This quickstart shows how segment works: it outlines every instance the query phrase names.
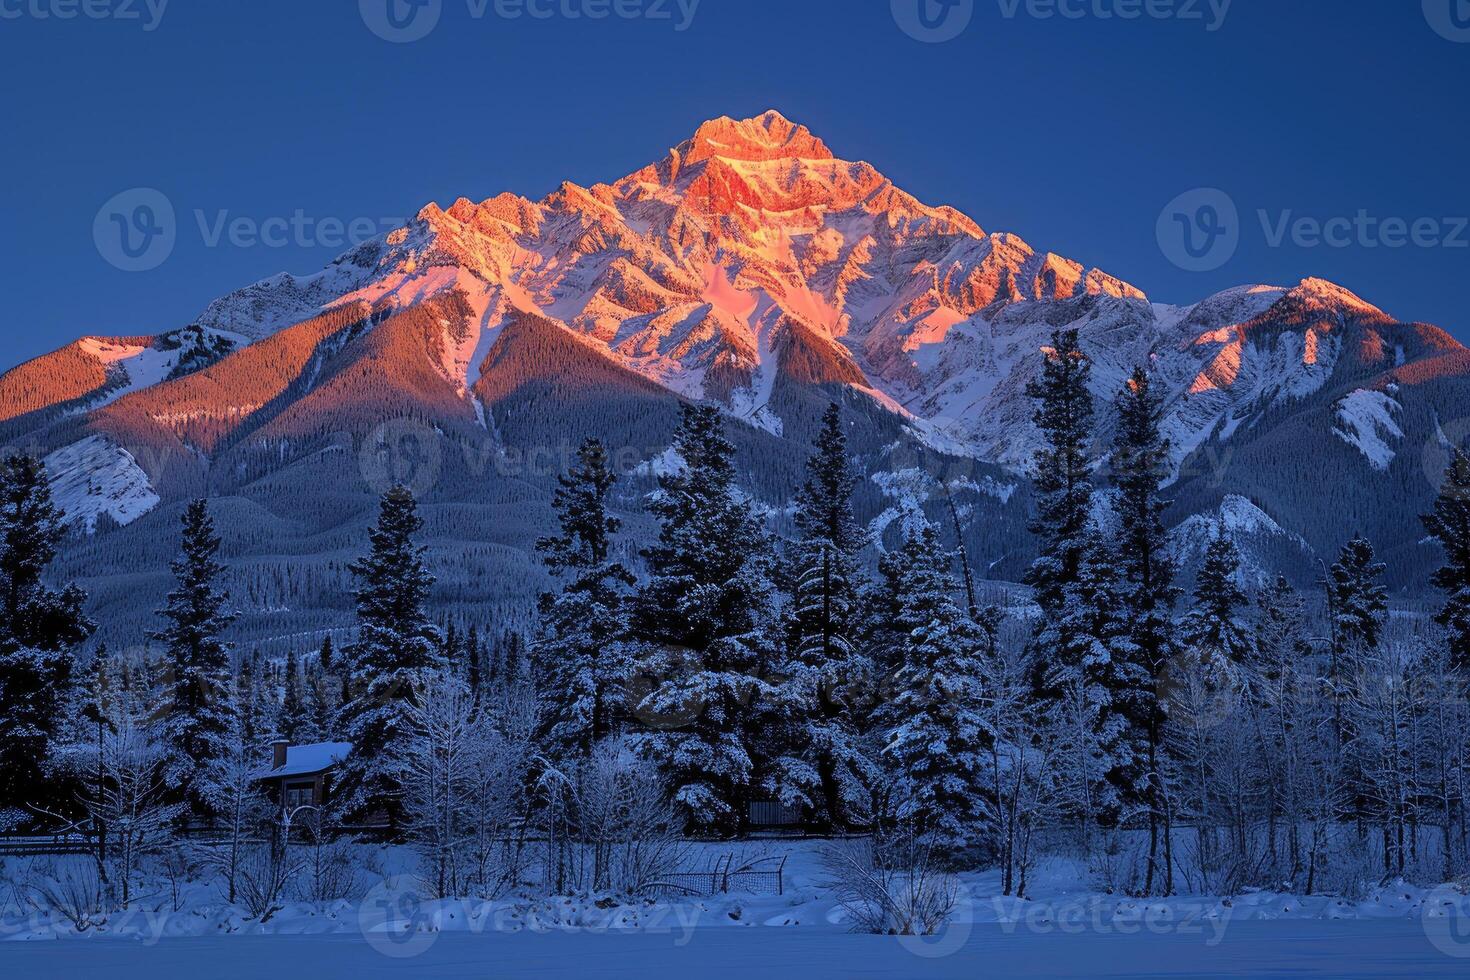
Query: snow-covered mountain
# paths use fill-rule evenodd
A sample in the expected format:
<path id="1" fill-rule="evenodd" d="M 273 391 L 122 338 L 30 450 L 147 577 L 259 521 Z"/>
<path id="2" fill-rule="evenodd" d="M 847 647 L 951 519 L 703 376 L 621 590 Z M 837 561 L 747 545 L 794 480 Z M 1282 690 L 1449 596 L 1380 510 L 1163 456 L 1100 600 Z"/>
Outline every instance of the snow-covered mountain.
<path id="1" fill-rule="evenodd" d="M 1021 484 L 1038 440 L 1025 391 L 1054 329 L 1076 327 L 1095 364 L 1092 389 L 1103 407 L 1135 364 L 1148 364 L 1165 387 L 1180 520 L 1247 502 L 1280 530 L 1323 552 L 1360 528 L 1389 536 L 1383 545 L 1412 560 L 1419 536 L 1389 510 L 1420 506 L 1433 491 L 1422 449 L 1465 436 L 1447 432 L 1468 409 L 1470 352 L 1436 327 L 1400 323 L 1345 289 L 1323 281 L 1238 287 L 1184 307 L 1151 303 L 1140 288 L 905 193 L 869 163 L 842 160 L 806 128 L 772 110 L 750 120 L 712 119 L 648 166 L 605 185 L 564 184 L 539 202 L 513 195 L 424 207 L 407 225 L 354 249 L 314 276 L 277 275 L 215 300 L 188 328 L 142 338 L 87 338 L 0 376 L 0 426 L 11 443 L 29 440 L 61 463 L 67 506 L 79 520 L 131 523 L 156 506 L 202 490 L 262 499 L 288 485 L 311 485 L 335 454 L 357 454 L 362 439 L 390 420 L 410 419 L 448 441 L 488 442 L 494 453 L 559 445 L 597 431 L 648 460 L 659 454 L 679 398 L 717 401 L 748 428 L 754 481 L 772 502 L 783 500 L 799 470 L 813 406 L 839 397 L 864 429 L 869 471 L 943 467 L 969 486 Z M 315 500 L 266 508 L 315 529 L 341 514 Z M 65 467 L 104 458 L 114 478 L 84 479 Z M 1025 496 L 979 495 L 1020 510 Z M 350 495 L 359 507 L 371 488 L 359 478 Z M 872 508 L 887 506 L 874 484 Z"/>

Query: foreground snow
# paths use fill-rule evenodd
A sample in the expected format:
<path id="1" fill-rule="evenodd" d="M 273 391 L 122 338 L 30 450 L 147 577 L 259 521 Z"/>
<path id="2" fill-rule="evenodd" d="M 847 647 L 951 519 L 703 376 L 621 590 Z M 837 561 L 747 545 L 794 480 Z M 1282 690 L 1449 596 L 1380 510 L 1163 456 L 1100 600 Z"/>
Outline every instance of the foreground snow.
<path id="1" fill-rule="evenodd" d="M 494 934 L 447 933 L 411 960 L 386 957 L 359 936 L 243 937 L 208 936 L 164 941 L 155 946 L 119 941 L 9 944 L 0 950 L 0 971 L 16 980 L 45 977 L 105 977 L 121 980 L 207 976 L 223 980 L 265 977 L 368 980 L 379 977 L 626 978 L 855 978 L 1112 977 L 1464 977 L 1468 962 L 1439 952 L 1414 920 L 1399 918 L 1358 922 L 1246 921 L 1233 924 L 1222 942 L 1209 946 L 1196 935 L 1173 933 L 1124 936 L 1091 932 L 1042 934 L 992 925 L 974 926 L 956 951 L 928 957 L 896 939 L 813 929 L 769 930 L 755 936 L 732 929 L 696 929 L 691 935 L 643 933 L 601 935 L 577 932 Z"/>
<path id="2" fill-rule="evenodd" d="M 548 898 L 513 896 L 493 902 L 425 899 L 409 871 L 414 858 L 402 849 L 364 848 L 363 859 L 380 873 L 363 875 L 354 899 L 321 903 L 293 902 L 262 924 L 221 902 L 213 885 L 190 885 L 179 913 L 160 894 L 134 913 L 111 916 L 103 927 L 79 935 L 63 919 L 29 915 L 6 918 L 0 945 L 0 976 L 11 977 L 275 977 L 478 976 L 497 977 L 650 976 L 888 977 L 1129 976 L 1465 976 L 1470 969 L 1470 900 L 1452 889 L 1427 889 L 1401 883 L 1370 889 L 1360 897 L 1298 896 L 1258 891 L 1232 897 L 1196 896 L 1141 900 L 1095 892 L 1076 863 L 1057 858 L 1036 869 L 1031 901 L 1002 897 L 996 872 L 964 875 L 957 912 L 942 935 L 920 939 L 857 935 L 833 894 L 813 841 L 699 846 L 690 863 L 703 867 L 730 852 L 735 867 L 754 862 L 766 868 L 785 858 L 783 894 L 725 894 L 677 901 L 622 903 L 606 897 Z"/>

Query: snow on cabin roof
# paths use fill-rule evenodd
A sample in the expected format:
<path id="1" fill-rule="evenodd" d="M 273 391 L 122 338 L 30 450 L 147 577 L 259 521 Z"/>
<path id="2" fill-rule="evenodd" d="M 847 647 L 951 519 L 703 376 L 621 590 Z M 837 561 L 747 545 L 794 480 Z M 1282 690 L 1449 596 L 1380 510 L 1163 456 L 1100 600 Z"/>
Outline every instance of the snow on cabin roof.
<path id="1" fill-rule="evenodd" d="M 287 746 L 285 765 L 265 770 L 261 773 L 261 778 L 271 778 L 287 776 L 313 774 L 324 771 L 347 757 L 353 749 L 353 743 L 341 742 L 326 742 Z"/>

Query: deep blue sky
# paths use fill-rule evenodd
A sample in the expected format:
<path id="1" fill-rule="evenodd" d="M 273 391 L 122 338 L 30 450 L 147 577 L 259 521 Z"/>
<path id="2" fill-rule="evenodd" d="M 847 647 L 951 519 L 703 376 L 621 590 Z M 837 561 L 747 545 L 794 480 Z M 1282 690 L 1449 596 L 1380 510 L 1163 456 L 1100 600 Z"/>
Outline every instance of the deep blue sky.
<path id="1" fill-rule="evenodd" d="M 926 45 L 899 30 L 888 0 L 702 0 L 687 31 L 666 20 L 472 19 L 465 0 L 445 0 L 438 28 L 417 43 L 390 44 L 368 31 L 355 0 L 172 0 L 154 31 L 136 21 L 38 18 L 31 11 L 69 0 L 0 0 L 0 48 L 0 125 L 5 136 L 0 256 L 5 300 L 2 368 L 86 333 L 146 333 L 186 324 L 213 296 L 278 271 L 314 272 L 341 248 L 206 246 L 193 213 L 355 219 L 411 215 L 426 200 L 481 199 L 507 189 L 538 198 L 567 178 L 584 184 L 617 177 L 655 158 L 708 117 L 777 108 L 820 134 L 841 157 L 867 160 L 925 202 L 954 204 L 990 230 L 1005 230 L 1136 283 L 1158 301 L 1186 302 L 1242 281 L 1294 282 L 1310 274 L 1338 280 L 1401 318 L 1434 321 L 1470 341 L 1470 248 L 1269 247 L 1255 213 L 1418 219 L 1470 215 L 1470 43 L 1451 43 L 1430 28 L 1420 0 L 1235 0 L 1217 32 L 1196 21 L 1002 16 L 1002 0 L 976 0 L 971 24 L 956 40 Z M 1244 216 L 1239 252 L 1216 272 L 1184 272 L 1163 255 L 1154 230 L 1162 208 L 1177 194 L 1200 186 L 1226 189 Z M 93 243 L 93 218 L 112 195 L 140 185 L 164 191 L 179 213 L 177 247 L 159 268 L 129 274 L 106 263 Z"/>

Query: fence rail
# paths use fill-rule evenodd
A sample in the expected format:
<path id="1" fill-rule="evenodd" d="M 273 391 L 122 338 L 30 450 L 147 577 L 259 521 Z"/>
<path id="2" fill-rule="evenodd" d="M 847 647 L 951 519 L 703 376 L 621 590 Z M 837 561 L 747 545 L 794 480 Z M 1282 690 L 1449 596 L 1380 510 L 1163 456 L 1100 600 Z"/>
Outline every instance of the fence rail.
<path id="1" fill-rule="evenodd" d="M 0 836 L 0 856 L 31 856 L 54 855 L 88 854 L 95 853 L 96 841 L 90 836 L 73 834 L 55 835 Z"/>
<path id="2" fill-rule="evenodd" d="M 733 855 L 727 853 L 718 860 L 712 870 L 668 873 L 643 887 L 643 892 L 651 897 L 665 898 L 712 897 L 718 894 L 735 892 L 753 894 L 784 894 L 784 867 L 787 857 L 757 859 L 737 868 L 732 868 Z M 774 867 L 760 867 L 773 861 L 777 862 Z"/>

